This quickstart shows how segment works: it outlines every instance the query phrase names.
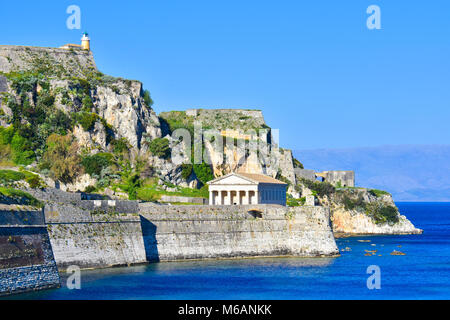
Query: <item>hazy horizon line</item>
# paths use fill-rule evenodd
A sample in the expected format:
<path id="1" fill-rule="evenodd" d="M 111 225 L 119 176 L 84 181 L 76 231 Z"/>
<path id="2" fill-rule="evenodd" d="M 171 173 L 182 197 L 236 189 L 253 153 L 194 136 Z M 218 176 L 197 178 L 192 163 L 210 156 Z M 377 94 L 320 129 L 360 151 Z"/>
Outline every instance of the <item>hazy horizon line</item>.
<path id="1" fill-rule="evenodd" d="M 296 151 L 319 151 L 324 150 L 331 151 L 329 150 L 336 151 L 342 151 L 358 149 L 371 149 L 384 148 L 415 147 L 450 147 L 450 144 L 391 144 L 393 145 L 387 144 L 382 144 L 384 145 L 372 146 L 367 146 L 345 147 L 334 147 L 326 148 L 328 147 L 314 148 L 310 148 L 304 149 L 294 148 L 291 150 Z"/>

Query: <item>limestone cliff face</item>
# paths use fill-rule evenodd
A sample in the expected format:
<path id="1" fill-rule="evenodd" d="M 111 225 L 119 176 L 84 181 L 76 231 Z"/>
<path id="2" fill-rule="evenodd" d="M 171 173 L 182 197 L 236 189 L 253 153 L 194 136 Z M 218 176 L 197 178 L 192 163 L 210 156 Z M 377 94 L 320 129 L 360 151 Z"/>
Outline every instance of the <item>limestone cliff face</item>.
<path id="1" fill-rule="evenodd" d="M 295 186 L 296 181 L 292 151 L 284 149 L 276 149 L 269 143 L 259 142 L 264 145 L 263 149 L 268 150 L 268 156 L 264 156 L 257 152 L 242 153 L 238 148 L 224 146 L 222 150 L 215 148 L 212 143 L 205 141 L 205 147 L 206 151 L 211 161 L 214 174 L 217 177 L 233 172 L 254 173 L 264 174 L 275 178 L 282 179 L 290 183 L 289 192 L 294 192 L 293 186 Z"/>
<path id="2" fill-rule="evenodd" d="M 82 151 L 90 153 L 111 152 L 116 141 L 124 140 L 129 147 L 131 160 L 145 159 L 161 179 L 171 184 L 187 187 L 199 186 L 199 182 L 195 174 L 187 178 L 182 176 L 181 158 L 190 161 L 191 155 L 185 145 L 171 137 L 172 130 L 166 130 L 160 120 L 177 113 L 162 113 L 159 118 L 148 104 L 141 82 L 107 76 L 98 71 L 92 53 L 87 51 L 16 46 L 0 46 L 0 125 L 7 127 L 20 117 L 24 125 L 34 125 L 31 121 L 17 112 L 17 108 L 11 107 L 11 101 L 23 108 L 28 104 L 33 113 L 42 107 L 42 96 L 46 95 L 51 101 L 47 108 L 52 108 L 46 115 L 57 115 L 57 110 L 64 113 L 74 124 L 70 126 L 70 132 L 75 138 Z M 247 150 L 242 154 L 233 147 L 226 147 L 219 150 L 209 141 L 203 141 L 205 154 L 211 159 L 211 169 L 216 177 L 235 171 L 262 173 L 274 177 L 283 178 L 295 187 L 296 182 L 291 150 L 278 149 L 273 146 L 271 129 L 266 125 L 262 112 L 258 110 L 213 109 L 213 110 L 197 109 L 179 113 L 180 118 L 187 128 L 200 124 L 204 130 L 216 129 L 219 133 L 219 138 L 228 137 L 235 141 L 256 142 L 271 156 L 261 156 L 261 153 Z M 155 139 L 164 137 L 170 142 L 172 159 L 157 158 L 149 152 L 149 144 Z M 42 140 L 55 131 L 47 126 L 36 130 L 43 131 Z M 67 186 L 67 191 L 85 184 L 81 178 L 71 186 Z"/>
<path id="3" fill-rule="evenodd" d="M 93 106 L 93 111 L 97 111 L 98 116 L 106 121 L 104 123 L 97 121 L 92 129 L 86 130 L 79 125 L 75 127 L 73 133 L 82 147 L 93 149 L 98 148 L 101 150 L 106 150 L 108 146 L 108 133 L 116 139 L 125 138 L 133 149 L 137 152 L 143 153 L 147 150 L 144 147 L 145 139 L 153 139 L 161 136 L 161 132 L 159 120 L 157 116 L 153 110 L 145 104 L 143 96 L 142 84 L 137 81 L 130 81 L 119 79 L 114 79 L 114 81 L 106 85 L 101 84 L 92 88 L 90 94 Z M 75 96 L 69 105 L 63 103 L 63 94 L 73 89 L 73 85 L 68 81 L 56 81 L 51 83 L 51 90 L 55 92 L 63 92 L 57 95 L 57 106 L 63 111 L 69 113 L 79 111 L 79 107 Z"/>
<path id="4" fill-rule="evenodd" d="M 117 135 L 127 139 L 134 148 L 138 149 L 142 149 L 146 138 L 151 140 L 161 136 L 161 132 L 159 120 L 154 111 L 144 104 L 142 83 L 135 81 L 126 81 L 120 80 L 115 82 L 113 88 L 99 85 L 93 93 L 93 103 L 98 108 L 100 116 L 105 119 L 108 124 L 115 128 Z"/>
<path id="5" fill-rule="evenodd" d="M 41 82 L 48 83 L 48 94 L 54 97 L 54 107 L 69 115 L 81 112 L 94 113 L 99 119 L 89 128 L 84 128 L 80 125 L 76 125 L 73 132 L 81 147 L 90 150 L 107 150 L 112 139 L 125 139 L 136 153 L 143 154 L 147 151 L 144 142 L 161 136 L 160 122 L 154 111 L 146 104 L 142 84 L 138 81 L 127 80 L 106 76 L 98 72 L 92 53 L 87 51 L 15 46 L 0 46 L 0 92 L 21 103 L 23 98 L 12 85 L 14 81 L 10 79 L 14 74 L 27 72 L 31 75 L 42 76 Z M 36 106 L 36 97 L 43 89 L 39 83 L 33 83 L 32 88 L 27 88 L 26 95 L 32 107 Z M 12 117 L 12 112 L 5 103 L 0 101 L 3 112 L 2 125 L 8 127 L 8 116 Z"/>
<path id="6" fill-rule="evenodd" d="M 399 222 L 392 224 L 384 223 L 386 224 L 375 224 L 372 219 L 365 214 L 357 211 L 350 210 L 346 210 L 343 208 L 337 208 L 332 210 L 332 219 L 333 231 L 339 235 L 362 234 L 421 234 L 423 231 L 417 228 L 403 215 L 399 215 Z"/>
<path id="7" fill-rule="evenodd" d="M 177 128 L 182 124 L 186 129 L 195 125 L 202 127 L 204 134 L 203 142 L 204 148 L 204 153 L 215 177 L 222 176 L 234 171 L 252 173 L 258 173 L 280 178 L 295 186 L 296 181 L 293 156 L 291 150 L 277 148 L 272 141 L 273 139 L 270 127 L 266 124 L 261 111 L 257 110 L 229 109 L 195 109 L 184 112 L 164 112 L 159 115 L 169 126 L 175 123 Z M 294 191 L 292 186 L 289 191 Z M 184 154 L 188 153 L 184 149 Z"/>
<path id="8" fill-rule="evenodd" d="M 344 189 L 338 189 L 333 193 L 320 198 L 320 203 L 325 206 L 329 206 L 331 211 L 331 218 L 333 230 L 336 234 L 421 234 L 422 230 L 415 227 L 405 216 L 401 215 L 393 200 L 391 195 L 386 193 L 380 194 L 372 190 L 360 188 Z"/>

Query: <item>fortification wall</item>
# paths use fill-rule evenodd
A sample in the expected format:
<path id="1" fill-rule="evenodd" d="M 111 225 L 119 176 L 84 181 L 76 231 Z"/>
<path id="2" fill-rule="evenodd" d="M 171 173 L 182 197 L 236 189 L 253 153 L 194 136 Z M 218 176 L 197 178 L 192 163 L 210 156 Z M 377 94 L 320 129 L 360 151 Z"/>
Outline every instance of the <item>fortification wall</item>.
<path id="1" fill-rule="evenodd" d="M 60 287 L 60 280 L 44 220 L 44 216 L 42 211 L 31 211 L 23 212 L 2 210 L 0 213 L 0 295 L 36 290 L 40 289 Z"/>
<path id="2" fill-rule="evenodd" d="M 207 199 L 198 197 L 194 197 L 176 196 L 171 196 L 163 195 L 160 200 L 162 202 L 166 202 L 171 203 L 169 202 L 176 203 L 190 203 L 201 204 L 205 204 L 208 202 Z"/>
<path id="3" fill-rule="evenodd" d="M 24 226 L 22 227 L 29 226 L 45 226 L 44 214 L 42 210 L 37 211 L 35 210 L 18 210 L 18 207 L 14 205 L 8 206 L 10 205 L 1 205 L 0 210 L 0 226 Z M 12 209 L 7 209 L 9 207 Z"/>
<path id="4" fill-rule="evenodd" d="M 259 119 L 260 121 L 264 121 L 263 114 L 261 110 L 236 109 L 190 109 L 186 110 L 186 115 L 195 117 L 202 116 L 207 117 L 219 115 L 229 116 L 237 114 L 249 117 L 250 118 Z"/>
<path id="5" fill-rule="evenodd" d="M 297 168 L 294 170 L 295 174 L 295 175 L 298 180 L 303 179 L 314 181 L 316 180 L 316 174 L 315 170 L 303 169 Z"/>
<path id="6" fill-rule="evenodd" d="M 126 219 L 126 217 L 122 217 L 113 221 L 106 220 L 87 223 L 86 222 L 64 223 L 49 223 L 48 228 L 51 242 L 58 267 L 62 270 L 71 265 L 76 265 L 82 268 L 103 267 L 138 264 L 146 262 L 145 246 L 142 234 L 140 219 L 137 216 L 132 219 Z"/>
<path id="7" fill-rule="evenodd" d="M 29 188 L 31 189 L 25 189 L 26 192 L 32 195 L 38 199 L 44 201 L 67 202 L 72 203 L 70 202 L 82 201 L 82 193 L 73 193 L 65 192 L 59 189 L 53 188 L 40 189 L 36 188 L 35 189 Z"/>
<path id="8" fill-rule="evenodd" d="M 355 175 L 354 171 L 327 171 L 323 173 L 325 176 L 325 180 L 333 185 L 337 185 L 339 182 L 342 186 L 349 187 L 354 187 L 355 185 Z"/>
<path id="9" fill-rule="evenodd" d="M 273 205 L 264 206 L 214 207 L 205 206 L 201 208 L 179 211 L 182 208 L 168 208 L 163 214 L 154 212 L 141 213 L 143 233 L 147 252 L 157 252 L 160 260 L 169 260 L 267 256 L 280 256 L 284 255 L 299 256 L 313 256 L 332 255 L 338 253 L 329 222 L 329 212 L 327 208 L 302 207 L 295 208 L 289 208 Z M 156 258 L 152 255 L 149 259 Z"/>
<path id="10" fill-rule="evenodd" d="M 85 218 L 75 217 L 76 222 L 67 223 L 67 216 L 60 214 L 61 220 L 54 214 L 48 225 L 50 239 L 58 266 L 63 269 L 69 265 L 78 265 L 83 268 L 133 264 L 148 262 L 193 259 L 224 258 L 291 255 L 296 256 L 326 256 L 338 254 L 329 219 L 329 209 L 321 207 L 308 207 L 288 208 L 274 205 L 246 206 L 166 206 L 150 204 L 139 204 L 139 214 L 98 214 L 85 213 Z M 52 212 L 68 209 L 54 204 L 52 208 Z"/>
<path id="11" fill-rule="evenodd" d="M 67 72 L 75 76 L 81 76 L 83 71 L 87 69 L 96 70 L 96 67 L 92 52 L 81 50 L 71 50 L 55 48 L 32 47 L 26 46 L 8 46 L 0 45 L 0 72 L 8 73 L 12 71 L 26 71 L 36 66 L 36 64 L 42 61 L 48 61 L 55 65 L 60 65 Z"/>

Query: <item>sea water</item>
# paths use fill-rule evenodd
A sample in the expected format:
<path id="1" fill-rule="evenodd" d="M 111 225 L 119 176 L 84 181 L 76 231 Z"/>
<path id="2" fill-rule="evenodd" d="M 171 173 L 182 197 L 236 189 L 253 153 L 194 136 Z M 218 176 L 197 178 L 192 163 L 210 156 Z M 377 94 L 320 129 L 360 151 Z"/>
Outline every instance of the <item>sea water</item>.
<path id="1" fill-rule="evenodd" d="M 66 285 L 67 275 L 62 274 L 62 288 L 12 296 L 7 299 L 450 299 L 450 203 L 397 203 L 401 213 L 407 216 L 416 226 L 425 230 L 423 235 L 370 236 L 336 239 L 342 256 L 335 258 L 272 258 L 159 263 L 142 266 L 123 268 L 114 268 L 81 272 L 81 290 L 69 290 Z M 368 272 L 368 266 L 379 266 L 380 289 L 369 289 L 367 283 L 372 274 Z M 395 250 L 405 253 L 405 255 L 390 255 Z M 371 250 L 374 254 L 366 255 Z"/>

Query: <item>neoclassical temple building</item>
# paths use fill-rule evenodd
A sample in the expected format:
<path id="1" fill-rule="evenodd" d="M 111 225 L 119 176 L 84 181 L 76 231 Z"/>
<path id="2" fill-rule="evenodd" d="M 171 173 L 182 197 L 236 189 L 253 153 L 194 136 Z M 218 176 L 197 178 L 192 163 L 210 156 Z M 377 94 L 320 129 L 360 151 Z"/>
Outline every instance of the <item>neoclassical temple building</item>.
<path id="1" fill-rule="evenodd" d="M 287 184 L 283 182 L 265 175 L 260 174 L 238 173 L 232 173 L 208 182 L 210 195 L 209 200 L 209 205 L 237 205 L 260 204 L 277 204 L 285 206 L 286 204 L 286 192 Z"/>

